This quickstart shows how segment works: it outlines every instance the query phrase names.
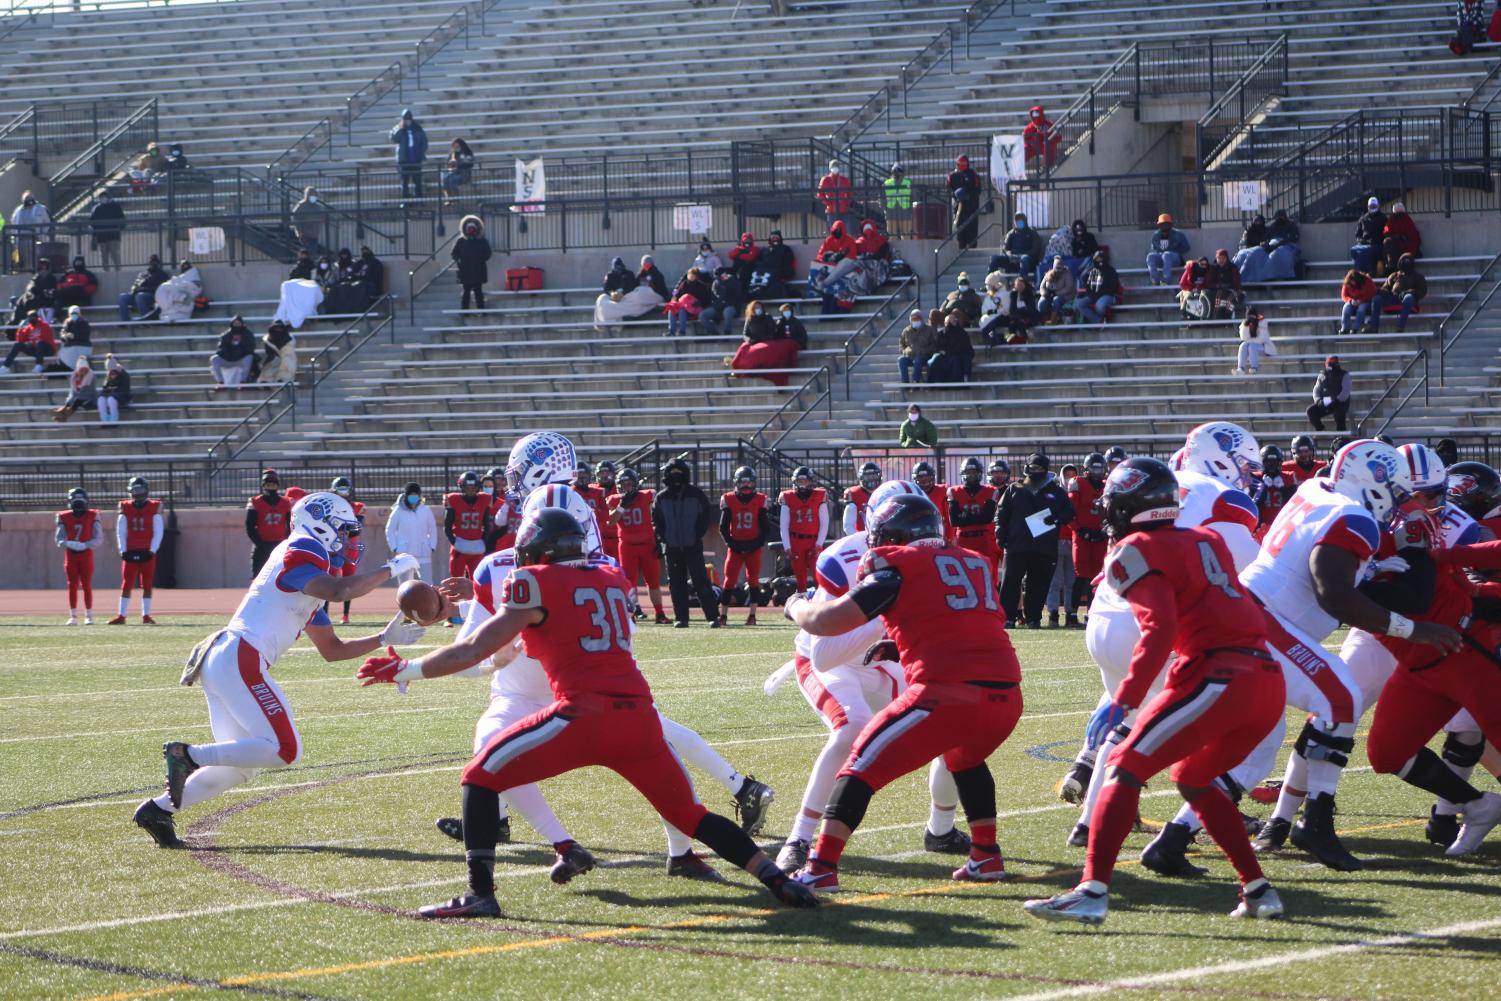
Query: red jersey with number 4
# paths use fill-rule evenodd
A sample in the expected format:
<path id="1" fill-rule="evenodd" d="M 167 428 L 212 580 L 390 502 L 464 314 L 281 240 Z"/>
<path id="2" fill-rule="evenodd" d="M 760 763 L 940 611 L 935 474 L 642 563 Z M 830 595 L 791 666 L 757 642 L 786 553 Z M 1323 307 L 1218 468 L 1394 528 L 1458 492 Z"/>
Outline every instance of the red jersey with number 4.
<path id="1" fill-rule="evenodd" d="M 651 698 L 650 688 L 637 666 L 631 648 L 632 612 L 628 596 L 635 591 L 617 568 L 591 564 L 552 564 L 515 568 L 502 588 L 501 604 L 508 609 L 540 609 L 545 616 L 541 622 L 527 627 L 522 633 L 525 652 L 541 663 L 556 698 L 566 700 L 592 695 Z"/>
<path id="2" fill-rule="evenodd" d="M 1104 584 L 1131 602 L 1142 633 L 1127 676 L 1115 694 L 1120 704 L 1139 706 L 1166 657 L 1142 652 L 1160 645 L 1164 655 L 1170 650 L 1180 655 L 1170 669 L 1167 683 L 1171 688 L 1192 684 L 1206 667 L 1202 655 L 1211 650 L 1232 647 L 1265 651 L 1265 616 L 1235 575 L 1231 553 L 1217 533 L 1205 528 L 1180 528 L 1169 526 L 1149 532 L 1138 532 L 1126 537 L 1109 555 L 1104 570 Z"/>
<path id="3" fill-rule="evenodd" d="M 721 509 L 730 511 L 729 537 L 736 541 L 757 541 L 761 536 L 761 516 L 768 502 L 766 495 L 760 492 L 755 492 L 748 498 L 743 497 L 736 491 L 728 491 L 721 495 Z"/>
<path id="4" fill-rule="evenodd" d="M 866 529 L 865 518 L 871 494 L 868 490 L 861 485 L 857 485 L 846 490 L 844 496 L 845 503 L 854 505 L 856 510 L 855 525 L 855 531 L 862 532 Z"/>
<path id="5" fill-rule="evenodd" d="M 819 513 L 826 501 L 826 492 L 821 488 L 813 488 L 806 498 L 799 496 L 796 490 L 785 490 L 780 496 L 780 504 L 790 512 L 789 530 L 793 537 L 816 539 L 819 531 L 820 518 Z"/>
<path id="6" fill-rule="evenodd" d="M 125 550 L 149 550 L 153 541 L 154 529 L 154 519 L 161 507 L 161 501 L 149 498 L 144 505 L 137 506 L 134 501 L 126 499 L 119 502 L 119 512 L 125 518 L 126 526 Z"/>
<path id="7" fill-rule="evenodd" d="M 976 681 L 1020 682 L 1020 670 L 998 601 L 990 558 L 956 546 L 883 546 L 869 551 L 858 566 L 856 592 L 866 588 L 893 590 L 894 595 L 880 612 L 888 635 L 896 643 L 908 684 L 957 683 Z"/>
<path id="8" fill-rule="evenodd" d="M 486 518 L 494 500 L 493 496 L 481 492 L 472 499 L 466 499 L 460 491 L 446 494 L 444 502 L 445 507 L 455 512 L 454 533 L 456 537 L 482 542 L 485 536 Z"/>
<path id="9" fill-rule="evenodd" d="M 618 538 L 623 545 L 640 545 L 655 544 L 655 533 L 651 513 L 654 491 L 649 489 L 641 489 L 627 501 L 621 494 L 612 494 L 607 501 L 609 505 L 618 509 L 620 517 L 617 523 Z"/>
<path id="10" fill-rule="evenodd" d="M 988 505 L 990 515 L 983 523 L 960 525 L 953 528 L 954 536 L 972 542 L 987 543 L 993 547 L 995 529 L 992 520 L 998 496 L 997 490 L 993 486 L 981 484 L 973 493 L 967 485 L 952 486 L 947 489 L 947 502 L 939 509 L 949 514 L 946 522 L 951 521 L 954 507 L 962 515 L 973 517 L 985 514 Z"/>
<path id="11" fill-rule="evenodd" d="M 257 495 L 250 500 L 249 506 L 256 514 L 256 531 L 262 542 L 279 542 L 286 539 L 290 532 L 290 515 L 294 502 L 286 496 L 280 496 L 274 504 L 268 503 L 263 495 Z"/>

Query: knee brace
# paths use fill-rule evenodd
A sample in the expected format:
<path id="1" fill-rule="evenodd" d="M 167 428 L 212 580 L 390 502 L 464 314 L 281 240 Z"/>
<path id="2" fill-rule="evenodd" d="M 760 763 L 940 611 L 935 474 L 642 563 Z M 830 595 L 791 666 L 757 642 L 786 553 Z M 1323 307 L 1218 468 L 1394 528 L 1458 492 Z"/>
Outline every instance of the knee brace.
<path id="1" fill-rule="evenodd" d="M 1244 787 L 1228 773 L 1224 773 L 1215 780 L 1215 784 L 1225 792 L 1233 802 L 1238 803 L 1244 795 Z"/>
<path id="2" fill-rule="evenodd" d="M 1485 742 L 1483 735 L 1466 733 L 1448 733 L 1442 748 L 1442 757 L 1445 762 L 1456 768 L 1472 768 L 1477 765 L 1481 757 Z M 1479 736 L 1478 742 L 1470 743 L 1461 738 Z"/>
<path id="3" fill-rule="evenodd" d="M 996 817 L 995 783 L 987 765 L 982 763 L 972 768 L 952 773 L 952 777 L 967 819 L 973 820 L 984 820 Z"/>
<path id="4" fill-rule="evenodd" d="M 825 819 L 837 821 L 844 824 L 852 830 L 862 822 L 874 792 L 871 786 L 862 779 L 852 775 L 838 777 L 832 792 L 830 801 L 825 810 Z"/>
<path id="5" fill-rule="evenodd" d="M 1305 721 L 1304 726 L 1294 745 L 1295 751 L 1309 761 L 1324 760 L 1342 768 L 1348 765 L 1348 755 L 1353 751 L 1354 737 L 1339 737 L 1320 731 L 1310 722 Z"/>

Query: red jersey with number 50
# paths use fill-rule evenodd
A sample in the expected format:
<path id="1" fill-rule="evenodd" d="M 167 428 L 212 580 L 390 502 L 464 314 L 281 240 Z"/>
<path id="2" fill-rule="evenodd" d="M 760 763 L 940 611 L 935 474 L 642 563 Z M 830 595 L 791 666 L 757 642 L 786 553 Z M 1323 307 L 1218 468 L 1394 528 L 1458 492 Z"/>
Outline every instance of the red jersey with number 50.
<path id="1" fill-rule="evenodd" d="M 999 603 L 990 558 L 956 546 L 913 546 L 884 546 L 870 550 L 860 562 L 857 589 L 869 579 L 874 586 L 898 586 L 895 598 L 880 614 L 889 636 L 896 644 L 908 684 L 983 681 L 1020 682 L 1020 670 Z"/>
<path id="2" fill-rule="evenodd" d="M 720 507 L 730 513 L 729 534 L 731 539 L 738 541 L 755 541 L 761 538 L 761 518 L 768 501 L 765 493 L 755 492 L 747 498 L 742 496 L 736 491 L 729 491 L 722 494 Z"/>
<path id="3" fill-rule="evenodd" d="M 445 507 L 455 511 L 454 533 L 457 538 L 479 541 L 483 542 L 486 526 L 486 517 L 494 500 L 493 496 L 481 492 L 472 499 L 466 499 L 460 491 L 446 494 L 444 501 Z"/>
<path id="4" fill-rule="evenodd" d="M 655 533 L 651 509 L 655 491 L 643 488 L 627 501 L 621 494 L 612 494 L 608 500 L 609 505 L 618 509 L 620 515 L 617 524 L 618 539 L 624 545 L 640 545 L 655 544 Z"/>
<path id="5" fill-rule="evenodd" d="M 593 695 L 651 698 L 650 688 L 636 664 L 631 647 L 632 615 L 629 595 L 635 591 L 618 569 L 594 564 L 549 564 L 516 568 L 503 585 L 501 603 L 507 609 L 540 609 L 546 617 L 522 631 L 525 652 L 541 663 L 556 698 L 564 700 Z"/>
<path id="6" fill-rule="evenodd" d="M 161 501 L 149 498 L 144 505 L 137 506 L 133 500 L 126 499 L 119 502 L 119 512 L 125 519 L 126 526 L 125 549 L 130 550 L 149 550 L 153 541 L 154 529 L 154 519 L 161 507 Z"/>

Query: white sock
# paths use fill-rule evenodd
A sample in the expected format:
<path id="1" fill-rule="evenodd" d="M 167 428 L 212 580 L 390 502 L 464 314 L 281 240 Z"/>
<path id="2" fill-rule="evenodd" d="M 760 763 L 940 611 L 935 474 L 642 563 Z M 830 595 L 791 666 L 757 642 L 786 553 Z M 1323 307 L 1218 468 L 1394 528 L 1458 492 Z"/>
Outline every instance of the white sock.
<path id="1" fill-rule="evenodd" d="M 737 771 L 696 732 L 663 716 L 661 720 L 665 738 L 679 757 L 708 774 L 722 784 L 733 796 L 738 794 L 745 778 Z"/>
<path id="2" fill-rule="evenodd" d="M 1307 788 L 1309 796 L 1324 794 L 1334 796 L 1343 767 L 1325 760 L 1312 760 L 1307 762 L 1308 783 Z"/>
<path id="3" fill-rule="evenodd" d="M 798 816 L 789 839 L 810 841 L 829 802 L 838 773 L 847 759 L 855 738 L 863 727 L 851 723 L 832 732 L 814 762 L 807 783 Z"/>
<path id="4" fill-rule="evenodd" d="M 258 773 L 260 769 L 219 766 L 202 766 L 195 771 L 185 780 L 180 807 L 174 807 L 165 793 L 153 800 L 157 805 L 168 812 L 175 813 L 178 809 L 193 806 L 250 780 Z"/>
<path id="5" fill-rule="evenodd" d="M 927 823 L 927 831 L 936 835 L 944 835 L 954 829 L 958 798 L 957 788 L 951 773 L 940 757 L 931 763 L 929 773 L 929 783 L 931 803 L 929 817 Z"/>
<path id="6" fill-rule="evenodd" d="M 555 844 L 572 838 L 550 808 L 536 783 L 505 790 L 503 801 L 547 842 Z"/>
<path id="7" fill-rule="evenodd" d="M 149 615 L 151 610 L 152 598 L 143 596 L 141 605 L 143 616 Z"/>
<path id="8" fill-rule="evenodd" d="M 118 614 L 122 617 L 127 614 L 129 606 L 129 596 L 123 596 L 119 598 L 118 605 Z"/>
<path id="9" fill-rule="evenodd" d="M 667 848 L 669 857 L 678 857 L 692 849 L 692 841 L 688 836 L 671 825 L 663 821 L 667 837 Z"/>
<path id="10" fill-rule="evenodd" d="M 69 616 L 71 620 L 77 618 L 77 608 L 70 608 Z"/>
<path id="11" fill-rule="evenodd" d="M 275 741 L 249 737 L 201 745 L 190 745 L 188 753 L 193 761 L 202 767 L 221 766 L 242 769 L 254 769 L 283 767 L 286 763 L 278 753 L 279 744 Z"/>
<path id="12" fill-rule="evenodd" d="M 1094 809 L 1105 783 L 1105 776 L 1109 769 L 1107 764 L 1110 755 L 1118 744 L 1126 738 L 1117 736 L 1117 731 L 1112 730 L 1098 750 L 1096 764 L 1092 772 L 1089 784 L 1085 792 L 1078 823 L 1088 826 Z M 1128 726 L 1134 723 L 1134 712 L 1126 721 Z"/>
<path id="13" fill-rule="evenodd" d="M 1310 763 L 1295 749 L 1289 756 L 1277 802 L 1272 818 L 1291 822 L 1302 805 L 1307 794 L 1310 790 L 1309 781 Z"/>
<path id="14" fill-rule="evenodd" d="M 1173 823 L 1181 824 L 1196 833 L 1202 827 L 1202 823 L 1189 804 L 1185 802 L 1173 819 Z"/>

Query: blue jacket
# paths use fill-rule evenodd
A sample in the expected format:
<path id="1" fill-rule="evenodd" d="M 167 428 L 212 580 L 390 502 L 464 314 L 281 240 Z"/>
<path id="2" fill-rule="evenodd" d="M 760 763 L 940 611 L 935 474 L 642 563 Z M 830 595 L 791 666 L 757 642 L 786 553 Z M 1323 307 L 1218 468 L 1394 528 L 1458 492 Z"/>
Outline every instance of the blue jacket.
<path id="1" fill-rule="evenodd" d="M 1149 239 L 1149 253 L 1173 252 L 1186 259 L 1190 252 L 1190 243 L 1185 234 L 1171 227 L 1165 239 L 1158 230 L 1154 229 Z"/>
<path id="2" fill-rule="evenodd" d="M 425 131 L 417 122 L 413 121 L 409 129 L 403 129 L 399 124 L 390 131 L 390 140 L 396 147 L 396 164 L 420 164 L 425 160 L 428 147 L 428 141 Z"/>

